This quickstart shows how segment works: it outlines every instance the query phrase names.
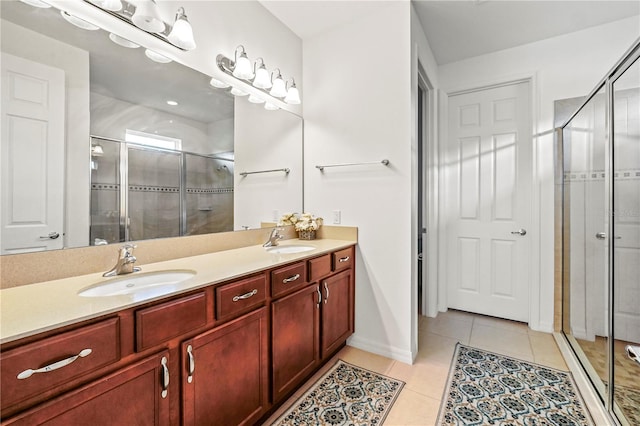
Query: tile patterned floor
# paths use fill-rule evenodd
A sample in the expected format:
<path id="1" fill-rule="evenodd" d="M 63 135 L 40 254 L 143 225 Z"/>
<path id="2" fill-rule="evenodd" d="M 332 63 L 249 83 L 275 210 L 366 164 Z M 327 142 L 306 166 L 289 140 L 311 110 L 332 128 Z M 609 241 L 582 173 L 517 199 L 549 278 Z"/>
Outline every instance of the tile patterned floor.
<path id="1" fill-rule="evenodd" d="M 439 313 L 437 318 L 422 317 L 419 326 L 419 352 L 414 365 L 409 365 L 347 346 L 335 356 L 347 362 L 405 381 L 406 384 L 388 416 L 384 424 L 388 426 L 411 425 L 435 425 L 441 399 L 455 346 L 457 342 L 564 370 L 568 369 L 551 334 L 536 332 L 529 329 L 526 324 L 458 311 L 451 310 L 445 313 Z M 278 410 L 264 425 L 269 425 L 334 363 L 330 361 Z"/>

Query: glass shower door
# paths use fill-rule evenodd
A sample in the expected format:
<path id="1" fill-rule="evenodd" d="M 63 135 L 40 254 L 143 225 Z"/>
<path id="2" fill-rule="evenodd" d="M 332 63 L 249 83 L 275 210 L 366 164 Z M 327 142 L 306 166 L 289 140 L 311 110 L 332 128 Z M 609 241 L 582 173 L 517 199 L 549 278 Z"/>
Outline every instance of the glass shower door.
<path id="1" fill-rule="evenodd" d="M 564 289 L 563 330 L 603 400 L 607 399 L 609 370 L 608 355 L 608 309 L 607 212 L 607 151 L 607 117 L 605 89 L 603 85 L 563 129 L 564 187 L 564 243 Z"/>
<path id="2" fill-rule="evenodd" d="M 615 409 L 620 419 L 625 419 L 630 425 L 640 425 L 640 60 L 636 57 L 635 61 L 613 84 L 613 128 L 614 144 L 613 203 L 614 246 L 613 281 L 613 339 L 614 375 L 613 380 Z M 629 357 L 628 350 L 638 355 L 635 361 Z"/>
<path id="3" fill-rule="evenodd" d="M 94 137 L 91 140 L 91 195 L 90 199 L 91 204 L 90 213 L 91 217 L 90 234 L 90 245 L 100 245 L 124 241 L 124 231 L 121 227 L 120 217 L 121 213 L 120 192 L 121 187 L 120 176 L 120 142 Z"/>

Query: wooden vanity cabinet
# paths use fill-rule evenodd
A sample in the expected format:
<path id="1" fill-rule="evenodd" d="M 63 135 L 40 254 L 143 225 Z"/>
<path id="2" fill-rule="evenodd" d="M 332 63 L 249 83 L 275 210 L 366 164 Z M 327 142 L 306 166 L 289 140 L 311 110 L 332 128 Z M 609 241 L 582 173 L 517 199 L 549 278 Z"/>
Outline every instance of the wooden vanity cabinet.
<path id="1" fill-rule="evenodd" d="M 343 345 L 345 341 L 353 332 L 353 310 L 352 273 L 350 270 L 344 270 L 321 281 L 321 290 L 323 294 L 322 307 L 322 325 L 321 323 L 322 334 L 321 353 L 323 358 L 329 357 L 339 348 Z"/>

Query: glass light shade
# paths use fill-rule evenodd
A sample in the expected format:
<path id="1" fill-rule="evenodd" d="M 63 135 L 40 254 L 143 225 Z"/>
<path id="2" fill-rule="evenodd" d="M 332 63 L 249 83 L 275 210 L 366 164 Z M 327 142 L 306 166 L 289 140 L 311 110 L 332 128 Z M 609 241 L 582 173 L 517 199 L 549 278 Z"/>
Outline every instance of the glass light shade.
<path id="1" fill-rule="evenodd" d="M 109 39 L 115 43 L 123 47 L 130 48 L 137 48 L 141 47 L 139 45 L 124 38 L 116 34 L 112 33 L 109 34 Z"/>
<path id="2" fill-rule="evenodd" d="M 272 87 L 272 85 L 269 74 L 263 63 L 257 70 L 255 76 L 253 83 L 255 87 L 263 89 L 268 89 Z"/>
<path id="3" fill-rule="evenodd" d="M 264 103 L 265 101 L 265 100 L 259 97 L 252 94 L 251 94 L 248 99 L 249 102 L 257 104 Z"/>
<path id="4" fill-rule="evenodd" d="M 183 9 L 181 8 L 178 12 L 173 28 L 168 36 L 168 40 L 177 47 L 187 50 L 192 50 L 196 48 L 196 44 L 194 39 L 192 27 L 188 21 Z"/>
<path id="5" fill-rule="evenodd" d="M 52 6 L 40 0 L 19 0 L 22 2 L 31 6 L 41 8 L 49 8 Z"/>
<path id="6" fill-rule="evenodd" d="M 136 26 L 146 31 L 156 33 L 162 32 L 165 28 L 165 25 L 160 16 L 158 7 L 154 0 L 138 0 L 136 3 L 136 8 L 131 20 Z"/>
<path id="7" fill-rule="evenodd" d="M 99 0 L 94 2 L 99 5 L 102 8 L 111 11 L 119 11 L 121 10 L 123 6 L 121 0 Z"/>
<path id="8" fill-rule="evenodd" d="M 279 98 L 285 97 L 287 95 L 287 91 L 285 83 L 281 76 L 278 76 L 273 82 L 273 87 L 271 88 L 270 95 Z"/>
<path id="9" fill-rule="evenodd" d="M 296 105 L 301 103 L 301 101 L 297 87 L 293 84 L 288 90 L 286 96 L 284 100 L 286 103 Z"/>
<path id="10" fill-rule="evenodd" d="M 147 57 L 155 62 L 162 63 L 169 63 L 173 61 L 171 59 L 152 50 L 146 48 L 145 53 Z"/>
<path id="11" fill-rule="evenodd" d="M 244 51 L 237 60 L 233 72 L 233 76 L 240 79 L 244 79 L 248 80 L 253 78 L 253 74 L 251 64 Z"/>
<path id="12" fill-rule="evenodd" d="M 235 96 L 244 96 L 248 95 L 248 93 L 239 89 L 235 87 L 234 86 L 230 92 L 230 93 Z"/>
<path id="13" fill-rule="evenodd" d="M 211 86 L 222 89 L 230 87 L 230 84 L 227 83 L 222 81 L 215 78 L 211 78 L 210 83 Z"/>
<path id="14" fill-rule="evenodd" d="M 277 106 L 269 102 L 266 102 L 264 106 L 265 109 L 268 110 L 273 111 L 281 109 Z"/>
<path id="15" fill-rule="evenodd" d="M 86 21 L 68 13 L 65 10 L 60 12 L 64 19 L 75 26 L 85 30 L 89 30 L 93 31 L 99 29 L 99 27 Z"/>
<path id="16" fill-rule="evenodd" d="M 98 145 L 93 145 L 91 148 L 91 156 L 94 157 L 99 157 L 104 155 L 103 147 L 101 145 L 97 144 Z"/>

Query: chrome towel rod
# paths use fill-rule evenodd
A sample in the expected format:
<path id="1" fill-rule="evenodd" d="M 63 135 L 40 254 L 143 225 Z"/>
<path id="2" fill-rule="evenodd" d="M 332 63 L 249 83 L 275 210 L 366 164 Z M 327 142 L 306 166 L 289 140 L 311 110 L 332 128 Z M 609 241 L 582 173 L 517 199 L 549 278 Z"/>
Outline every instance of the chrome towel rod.
<path id="1" fill-rule="evenodd" d="M 380 161 L 369 162 L 349 163 L 336 164 L 328 165 L 316 165 L 315 167 L 321 171 L 323 171 L 325 167 L 326 168 L 333 167 L 356 166 L 362 165 L 381 164 L 386 166 L 390 163 L 388 159 L 384 159 Z"/>
<path id="2" fill-rule="evenodd" d="M 274 169 L 257 171 L 249 172 L 242 172 L 241 171 L 240 176 L 246 177 L 247 175 L 254 174 L 264 173 L 279 172 L 283 172 L 287 175 L 290 171 L 291 170 L 288 168 L 282 168 L 280 169 Z"/>

